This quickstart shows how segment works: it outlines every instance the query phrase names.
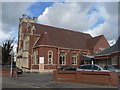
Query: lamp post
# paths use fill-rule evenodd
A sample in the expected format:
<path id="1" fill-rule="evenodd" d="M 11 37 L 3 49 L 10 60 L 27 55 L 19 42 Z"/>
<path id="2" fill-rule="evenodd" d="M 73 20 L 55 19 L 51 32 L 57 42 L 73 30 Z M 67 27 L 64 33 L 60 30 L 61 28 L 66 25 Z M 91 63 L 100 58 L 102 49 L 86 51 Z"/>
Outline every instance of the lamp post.
<path id="1" fill-rule="evenodd" d="M 13 74 L 12 69 L 13 64 L 12 66 L 13 62 L 13 55 L 14 53 L 12 49 L 10 53 L 11 57 L 11 65 L 10 74 L 12 78 L 12 72 Z"/>

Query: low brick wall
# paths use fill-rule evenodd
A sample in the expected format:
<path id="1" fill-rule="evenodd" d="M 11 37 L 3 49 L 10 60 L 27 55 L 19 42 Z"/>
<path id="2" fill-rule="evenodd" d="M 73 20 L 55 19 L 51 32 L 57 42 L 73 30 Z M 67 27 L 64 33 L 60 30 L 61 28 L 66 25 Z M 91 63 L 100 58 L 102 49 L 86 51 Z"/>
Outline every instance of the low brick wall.
<path id="1" fill-rule="evenodd" d="M 54 72 L 53 70 L 53 80 L 57 81 L 70 82 L 80 83 L 85 84 L 104 85 L 114 86 L 118 86 L 118 73 L 114 72 L 97 72 L 91 71 L 93 72 L 89 71 L 59 71 L 55 70 Z"/>
<path id="2" fill-rule="evenodd" d="M 44 69 L 52 69 L 50 70 L 54 69 L 57 69 L 57 66 L 55 65 L 44 65 Z"/>
<path id="3" fill-rule="evenodd" d="M 10 71 L 10 69 L 8 68 L 0 68 L 0 76 L 11 76 Z M 12 76 L 17 76 L 17 74 L 16 69 L 13 69 L 12 74 Z"/>

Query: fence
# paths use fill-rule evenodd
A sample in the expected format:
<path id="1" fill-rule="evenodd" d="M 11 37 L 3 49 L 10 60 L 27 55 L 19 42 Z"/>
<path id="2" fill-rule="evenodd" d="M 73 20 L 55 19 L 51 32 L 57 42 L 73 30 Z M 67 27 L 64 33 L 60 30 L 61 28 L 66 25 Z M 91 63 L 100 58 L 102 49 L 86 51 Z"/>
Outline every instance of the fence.
<path id="1" fill-rule="evenodd" d="M 118 73 L 114 72 L 102 72 L 88 71 L 59 71 L 55 70 L 54 72 L 53 70 L 53 80 L 57 81 L 72 82 L 86 84 L 92 84 L 103 85 L 118 86 Z"/>
<path id="2" fill-rule="evenodd" d="M 0 68 L 0 76 L 11 76 L 10 71 L 10 69 L 8 68 Z M 16 69 L 13 68 L 12 71 L 12 76 L 17 76 L 17 72 Z"/>

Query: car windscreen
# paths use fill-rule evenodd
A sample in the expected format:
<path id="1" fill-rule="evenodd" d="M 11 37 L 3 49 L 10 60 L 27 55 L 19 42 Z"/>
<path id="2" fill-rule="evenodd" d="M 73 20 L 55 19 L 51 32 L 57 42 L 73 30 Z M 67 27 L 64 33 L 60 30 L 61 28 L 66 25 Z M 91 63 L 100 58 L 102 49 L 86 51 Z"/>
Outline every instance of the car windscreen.
<path id="1" fill-rule="evenodd" d="M 85 65 L 80 67 L 82 68 L 80 69 L 86 69 L 91 70 L 92 68 L 92 66 L 90 65 Z"/>
<path id="2" fill-rule="evenodd" d="M 119 69 L 115 66 L 111 65 L 110 66 L 106 66 L 103 68 L 107 70 L 112 69 Z"/>

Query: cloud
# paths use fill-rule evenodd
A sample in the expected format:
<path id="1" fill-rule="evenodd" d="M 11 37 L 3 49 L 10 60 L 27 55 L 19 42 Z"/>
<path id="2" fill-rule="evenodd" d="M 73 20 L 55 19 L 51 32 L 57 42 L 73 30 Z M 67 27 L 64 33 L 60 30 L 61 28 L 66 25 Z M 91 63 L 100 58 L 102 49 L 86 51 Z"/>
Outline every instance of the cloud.
<path id="1" fill-rule="evenodd" d="M 84 27 L 83 24 L 83 23 L 88 22 L 88 17 L 87 19 L 86 13 L 88 10 L 88 8 L 84 8 L 83 9 L 83 4 L 87 7 L 87 2 L 85 5 L 85 3 L 79 4 L 81 3 L 54 3 L 51 7 L 47 7 L 43 13 L 43 14 L 38 17 L 38 22 L 40 23 L 47 24 L 63 28 L 67 28 L 77 30 L 85 30 L 88 26 L 89 28 L 89 24 L 86 23 Z M 90 22 L 95 20 L 96 17 L 93 17 L 89 19 Z"/>
<path id="2" fill-rule="evenodd" d="M 110 44 L 111 45 L 113 45 L 118 38 L 119 34 L 118 33 L 118 3 L 114 2 L 110 2 L 106 3 L 98 3 L 99 9 L 99 16 L 100 14 L 103 18 L 104 16 L 105 22 L 99 25 L 97 26 L 99 27 L 94 28 L 90 30 L 89 28 L 87 31 L 89 34 L 90 32 L 92 36 L 94 36 L 102 34 L 105 36 Z"/>
<path id="3" fill-rule="evenodd" d="M 88 33 L 92 35 L 93 36 L 103 35 L 102 34 L 108 39 L 110 45 L 113 45 L 117 39 L 118 37 L 118 33 L 117 29 L 118 31 L 117 27 L 114 27 L 114 28 L 109 24 L 105 22 L 104 24 L 101 24 L 97 27 L 93 29 L 88 29 L 90 30 L 85 31 L 85 33 Z M 111 29 L 110 30 L 110 28 L 111 28 Z"/>
<path id="4" fill-rule="evenodd" d="M 28 15 L 32 14 L 27 10 L 33 3 L 27 2 L 2 2 L 1 4 L 2 8 L 1 12 L 0 17 L 2 17 L 2 20 L 0 22 L 1 23 L 0 28 L 1 28 L 0 30 L 0 34 L 3 34 L 1 35 L 0 36 L 0 45 L 3 41 L 12 36 L 12 37 L 16 37 L 17 39 L 17 35 L 16 31 L 18 31 L 19 19 L 22 15 L 23 14 L 27 13 Z"/>
<path id="5" fill-rule="evenodd" d="M 99 35 L 103 34 L 109 42 L 111 44 L 110 42 L 117 40 L 118 36 L 118 5 L 117 7 L 118 3 L 116 2 L 103 2 L 105 3 L 99 2 L 100 3 L 94 2 L 67 2 L 65 3 L 55 3 L 51 6 L 46 8 L 42 15 L 41 14 L 38 18 L 38 22 L 42 24 L 45 24 L 62 28 L 65 28 L 77 31 L 90 33 L 93 37 Z"/>
<path id="6" fill-rule="evenodd" d="M 33 4 L 35 3 L 31 2 L 22 2 L 18 1 L 20 2 L 1 2 L 0 5 L 1 9 L 0 16 L 1 17 L 0 20 L 0 45 L 2 45 L 5 40 L 11 38 L 13 38 L 14 36 L 15 39 L 13 51 L 16 52 L 17 46 L 17 39 L 18 33 L 19 19 L 22 15 L 23 14 L 31 15 L 31 14 L 28 10 L 29 7 Z"/>

